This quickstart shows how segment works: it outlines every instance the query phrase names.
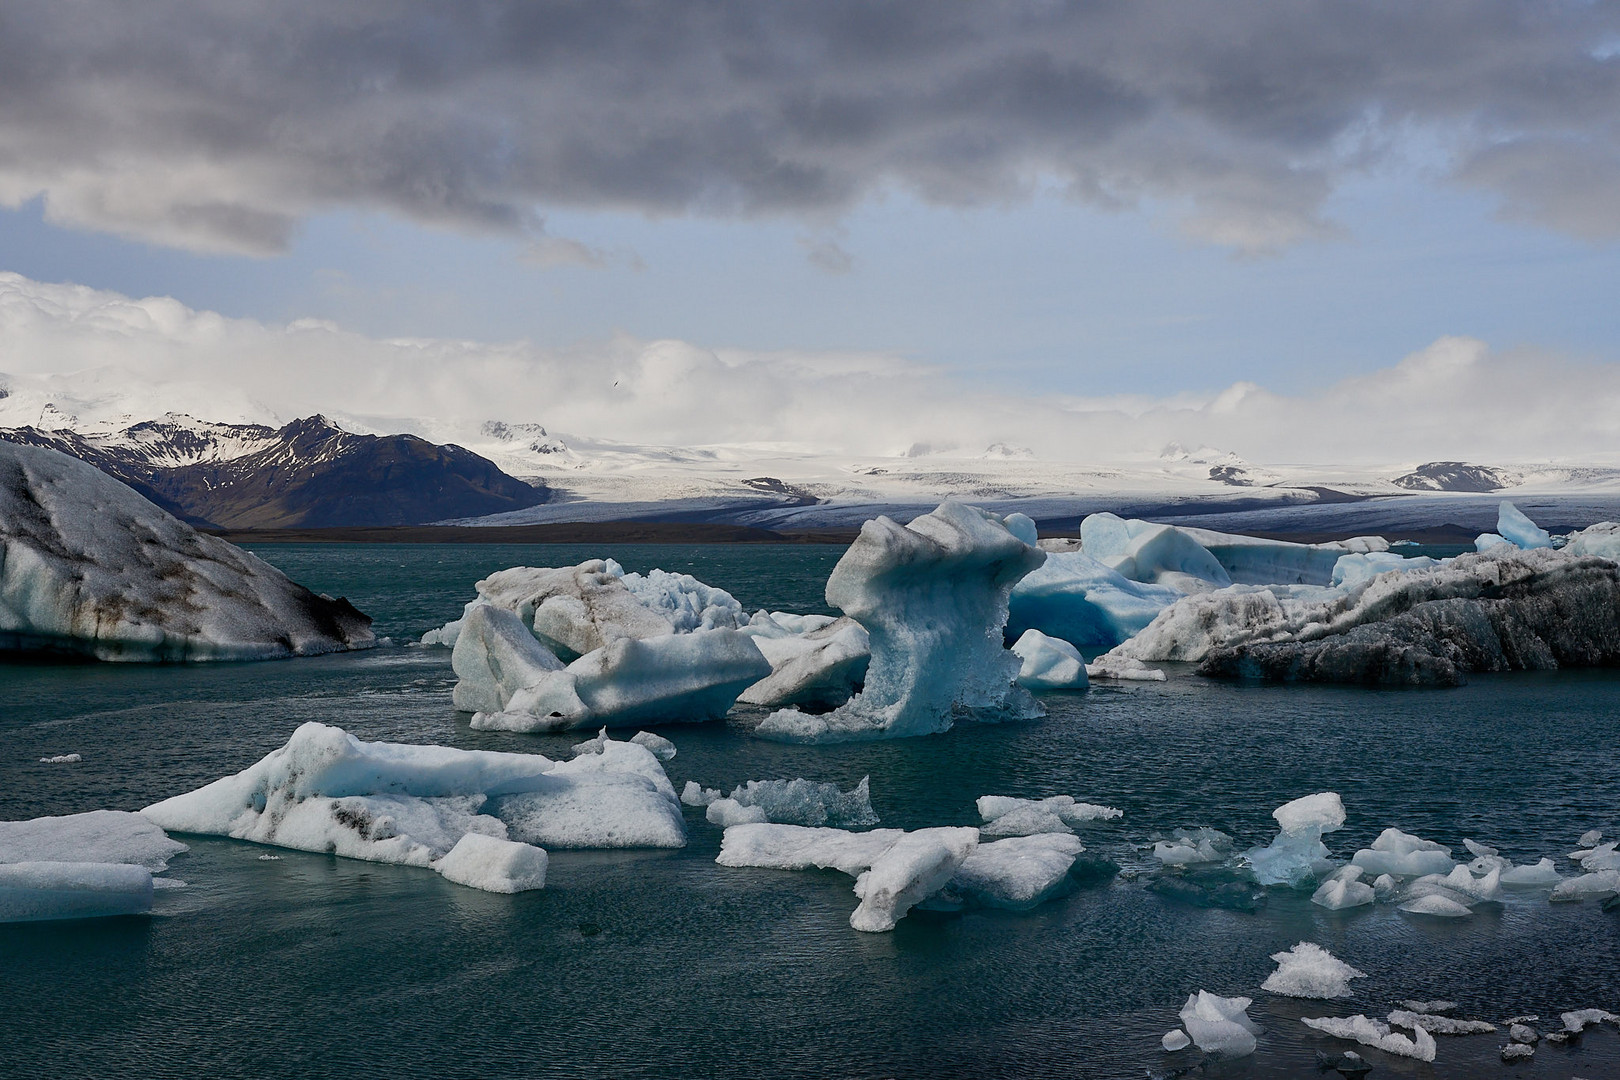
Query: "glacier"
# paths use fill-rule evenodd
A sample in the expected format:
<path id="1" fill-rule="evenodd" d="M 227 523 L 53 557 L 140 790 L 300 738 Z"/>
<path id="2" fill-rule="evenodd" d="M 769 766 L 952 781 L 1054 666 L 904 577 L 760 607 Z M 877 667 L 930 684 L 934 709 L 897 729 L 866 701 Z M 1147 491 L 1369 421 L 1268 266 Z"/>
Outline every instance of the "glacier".
<path id="1" fill-rule="evenodd" d="M 0 441 L 0 651 L 64 653 L 107 661 L 264 660 L 370 647 L 376 643 L 368 618 L 345 601 L 315 595 L 256 557 L 220 539 L 196 531 L 93 466 L 52 450 Z"/>
<path id="2" fill-rule="evenodd" d="M 869 520 L 831 573 L 826 589 L 827 602 L 858 621 L 869 633 L 871 657 L 862 690 L 839 708 L 817 716 L 790 708 L 771 713 L 756 729 L 757 735 L 789 741 L 819 742 L 932 734 L 947 730 L 959 719 L 998 719 L 1038 715 L 1038 705 L 1014 682 L 1021 664 L 1003 644 L 1010 592 L 1018 581 L 1045 561 L 1046 554 L 1033 545 L 1034 523 L 1018 514 L 1005 519 L 959 502 L 949 501 L 903 527 L 885 516 Z"/>

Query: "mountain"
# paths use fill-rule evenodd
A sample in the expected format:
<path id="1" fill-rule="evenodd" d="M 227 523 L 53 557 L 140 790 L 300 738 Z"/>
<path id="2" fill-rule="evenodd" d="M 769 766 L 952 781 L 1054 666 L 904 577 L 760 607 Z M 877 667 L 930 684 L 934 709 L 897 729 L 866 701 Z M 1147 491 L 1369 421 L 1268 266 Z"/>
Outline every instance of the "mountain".
<path id="1" fill-rule="evenodd" d="M 534 485 L 510 477 L 490 461 L 457 445 L 438 445 L 412 435 L 362 435 L 344 431 L 322 416 L 297 420 L 278 429 L 256 424 L 216 424 L 172 414 L 101 435 L 27 427 L 0 429 L 0 439 L 55 449 L 93 464 L 177 516 L 195 524 L 228 529 L 403 525 L 521 510 L 544 502 L 551 494 L 544 484 Z"/>
<path id="2" fill-rule="evenodd" d="M 1394 478 L 1391 482 L 1397 486 L 1408 490 L 1483 493 L 1496 491 L 1514 484 L 1516 479 L 1513 474 L 1498 468 L 1454 461 L 1429 462 L 1408 473 Z"/>

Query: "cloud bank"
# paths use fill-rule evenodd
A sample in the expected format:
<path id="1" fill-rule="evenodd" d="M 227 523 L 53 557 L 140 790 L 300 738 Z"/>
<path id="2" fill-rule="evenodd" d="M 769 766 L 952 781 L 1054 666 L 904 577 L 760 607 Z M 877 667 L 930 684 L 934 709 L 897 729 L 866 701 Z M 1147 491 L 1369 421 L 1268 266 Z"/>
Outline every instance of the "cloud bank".
<path id="1" fill-rule="evenodd" d="M 442 438 L 475 431 L 483 420 L 538 422 L 556 432 L 639 445 L 700 446 L 749 444 L 843 457 L 895 455 L 914 445 L 953 446 L 970 455 L 998 442 L 1029 448 L 1042 460 L 1077 462 L 1127 461 L 1155 455 L 1171 442 L 1228 449 L 1256 463 L 1377 464 L 1452 459 L 1499 463 L 1613 461 L 1620 438 L 1620 365 L 1589 363 L 1528 350 L 1498 352 L 1468 338 L 1444 338 L 1380 371 L 1335 382 L 1311 394 L 1285 397 L 1242 382 L 1206 398 L 1124 399 L 1016 395 L 963 384 L 938 367 L 880 354 L 745 353 L 679 342 L 620 338 L 549 351 L 526 343 L 370 338 L 313 320 L 276 325 L 193 310 L 169 298 L 141 298 L 0 274 L 0 410 L 0 426 L 39 423 L 46 402 L 84 419 L 149 418 L 173 410 L 212 420 L 280 421 L 320 411 L 383 431 L 416 431 Z"/>
<path id="2" fill-rule="evenodd" d="M 1255 0 L 1196 5 L 1155 0 L 963 0 L 929 5 L 847 1 L 765 5 L 741 0 L 429 3 L 424 0 L 233 0 L 227 3 L 10 0 L 0 18 L 0 205 L 42 198 L 50 220 L 193 249 L 270 253 L 285 249 L 304 215 L 343 207 L 383 210 L 420 223 L 533 236 L 545 258 L 590 262 L 594 253 L 546 238 L 541 213 L 560 207 L 672 214 L 796 216 L 821 225 L 863 200 L 897 188 L 942 205 L 975 206 L 1019 199 L 1046 184 L 1096 206 L 1171 205 L 1189 236 L 1253 253 L 1332 233 L 1323 203 L 1347 174 L 1374 166 L 1416 141 L 1446 177 L 1494 196 L 1505 213 L 1592 240 L 1620 237 L 1620 6 L 1585 2 Z"/>

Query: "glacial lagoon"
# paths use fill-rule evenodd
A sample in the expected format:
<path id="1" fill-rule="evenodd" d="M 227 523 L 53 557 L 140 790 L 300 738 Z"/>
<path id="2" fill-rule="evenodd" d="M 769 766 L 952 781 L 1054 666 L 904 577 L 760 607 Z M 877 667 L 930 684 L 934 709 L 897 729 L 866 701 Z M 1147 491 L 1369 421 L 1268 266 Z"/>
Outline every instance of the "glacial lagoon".
<path id="1" fill-rule="evenodd" d="M 1339 791 L 1349 820 L 1325 842 L 1341 860 L 1391 825 L 1454 848 L 1474 838 L 1519 863 L 1566 855 L 1586 830 L 1620 833 L 1619 672 L 1476 676 L 1460 690 L 1400 691 L 1210 682 L 1173 667 L 1171 680 L 1040 695 L 1047 717 L 913 739 L 825 746 L 767 743 L 746 733 L 763 713 L 740 706 L 727 723 L 656 728 L 679 748 L 669 778 L 728 789 L 747 780 L 804 777 L 851 787 L 866 775 L 883 827 L 978 825 L 975 797 L 1067 795 L 1124 809 L 1123 819 L 1079 827 L 1089 860 L 1073 894 L 1028 912 L 912 913 L 889 935 L 851 931 L 852 883 L 844 874 L 717 867 L 721 831 L 688 808 L 689 846 L 678 851 L 553 852 L 546 890 L 509 896 L 462 889 L 429 872 L 190 835 L 169 873 L 190 885 L 160 892 L 152 917 L 0 926 L 0 1076 L 579 1076 L 1138 1077 L 1188 1061 L 1158 1048 L 1188 993 L 1253 996 L 1250 1015 L 1265 1028 L 1256 1055 L 1205 1069 L 1217 1077 L 1316 1076 L 1314 1054 L 1353 1048 L 1306 1029 L 1299 1016 L 1384 1014 L 1404 999 L 1451 999 L 1462 1016 L 1493 1020 L 1618 1003 L 1620 914 L 1590 901 L 1551 906 L 1544 890 L 1515 892 L 1461 920 L 1422 919 L 1381 904 L 1335 913 L 1309 903 L 1309 892 L 1271 888 L 1253 911 L 1206 905 L 1151 890 L 1150 840 L 1179 827 L 1214 826 L 1246 846 L 1272 838 L 1274 807 L 1310 792 Z M 508 565 L 564 565 L 609 555 L 631 570 L 680 570 L 732 591 L 746 607 L 827 612 L 820 590 L 842 550 L 834 546 L 329 545 L 262 546 L 258 553 L 309 587 L 353 600 L 395 644 L 372 651 L 275 663 L 196 666 L 8 665 L 0 669 L 0 819 L 139 807 L 248 766 L 310 719 L 340 726 L 361 738 L 567 755 L 580 736 L 476 732 L 451 708 L 449 652 L 404 645 L 457 614 L 478 577 Z M 1504 1034 L 1441 1039 L 1433 1065 L 1363 1051 L 1379 1076 L 1620 1076 L 1620 1033 L 1606 1025 L 1569 1047 L 1543 1047 L 1527 1067 L 1499 1063 Z M 1312 940 L 1367 973 L 1346 1002 L 1297 1001 L 1260 992 L 1275 952 Z M 80 763 L 38 762 L 76 752 Z"/>

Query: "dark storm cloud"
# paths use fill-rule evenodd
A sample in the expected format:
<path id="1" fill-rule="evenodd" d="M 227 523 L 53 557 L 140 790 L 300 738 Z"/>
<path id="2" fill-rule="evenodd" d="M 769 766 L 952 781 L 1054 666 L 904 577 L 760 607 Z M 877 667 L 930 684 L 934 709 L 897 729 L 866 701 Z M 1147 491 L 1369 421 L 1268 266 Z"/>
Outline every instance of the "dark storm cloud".
<path id="1" fill-rule="evenodd" d="M 1321 206 L 1342 176 L 1414 144 L 1443 157 L 1448 175 L 1496 195 L 1506 213 L 1594 239 L 1620 235 L 1620 9 L 1611 4 L 1462 2 L 1008 3 L 446 3 L 219 0 L 209 3 L 11 0 L 0 11 L 0 201 L 13 204 L 42 195 L 53 219 L 185 246 L 274 252 L 305 214 L 335 207 L 370 207 L 449 227 L 537 234 L 545 208 L 609 208 L 650 214 L 789 215 L 824 224 L 866 196 L 892 186 L 938 203 L 969 206 L 1022 198 L 1044 183 L 1101 206 L 1174 203 L 1193 236 L 1247 250 L 1268 250 L 1329 231 Z"/>

